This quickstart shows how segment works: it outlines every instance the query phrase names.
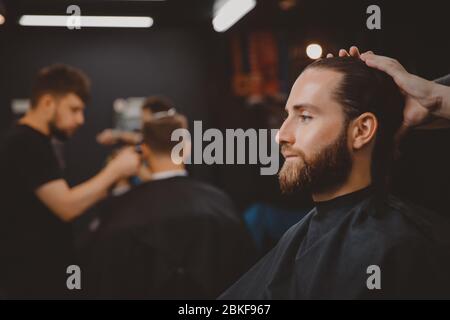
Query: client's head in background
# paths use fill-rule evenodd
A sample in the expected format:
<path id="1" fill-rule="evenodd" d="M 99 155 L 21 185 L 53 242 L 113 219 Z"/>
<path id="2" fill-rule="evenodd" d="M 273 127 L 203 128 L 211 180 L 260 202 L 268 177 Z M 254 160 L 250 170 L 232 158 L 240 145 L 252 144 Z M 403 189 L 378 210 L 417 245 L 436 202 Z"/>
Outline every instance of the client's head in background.
<path id="1" fill-rule="evenodd" d="M 166 112 L 174 108 L 174 106 L 172 102 L 167 98 L 162 96 L 149 96 L 144 102 L 142 106 L 142 121 L 144 122 L 148 121 L 152 119 L 152 115 L 161 112 Z"/>
<path id="2" fill-rule="evenodd" d="M 309 65 L 298 78 L 292 88 L 286 107 L 288 115 L 280 129 L 278 139 L 286 161 L 279 175 L 282 191 L 291 191 L 297 187 L 304 188 L 315 194 L 332 193 L 344 187 L 372 184 L 384 183 L 392 158 L 395 134 L 401 125 L 403 112 L 404 98 L 392 78 L 382 72 L 368 67 L 357 58 L 347 57 L 343 58 L 331 58 L 319 60 Z"/>
<path id="3" fill-rule="evenodd" d="M 152 110 L 151 117 L 146 121 L 144 121 L 142 133 L 143 133 L 143 140 L 142 149 L 144 158 L 146 161 L 151 172 L 154 173 L 164 171 L 182 169 L 184 168 L 184 164 L 178 164 L 173 162 L 172 157 L 172 149 L 180 142 L 171 140 L 173 132 L 178 129 L 187 129 L 187 121 L 186 117 L 176 112 L 174 108 L 170 108 L 165 111 L 160 111 L 156 112 Z"/>

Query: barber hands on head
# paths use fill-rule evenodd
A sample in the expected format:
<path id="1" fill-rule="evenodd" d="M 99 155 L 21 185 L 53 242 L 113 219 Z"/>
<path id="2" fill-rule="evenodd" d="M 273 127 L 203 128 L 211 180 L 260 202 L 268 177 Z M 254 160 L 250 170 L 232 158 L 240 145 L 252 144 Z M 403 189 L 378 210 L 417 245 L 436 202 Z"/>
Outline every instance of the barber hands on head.
<path id="1" fill-rule="evenodd" d="M 135 175 L 138 171 L 140 162 L 139 156 L 132 147 L 128 147 L 120 152 L 100 173 L 83 183 L 72 188 L 70 188 L 65 180 L 61 179 L 52 181 L 43 185 L 36 190 L 36 194 L 40 200 L 44 203 L 61 219 L 65 221 L 71 221 L 97 202 L 107 196 L 109 188 L 114 185 L 116 181 Z"/>
<path id="2" fill-rule="evenodd" d="M 130 132 L 118 130 L 110 129 L 106 129 L 97 135 L 96 139 L 99 144 L 106 145 L 113 145 L 121 142 L 125 144 L 132 145 L 139 144 L 142 139 L 141 134 L 136 132 Z"/>
<path id="3" fill-rule="evenodd" d="M 395 59 L 383 56 L 377 55 L 370 51 L 361 54 L 356 46 L 352 46 L 348 52 L 342 48 L 339 52 L 339 57 L 349 56 L 358 57 L 365 62 L 368 66 L 385 72 L 391 76 L 404 94 L 406 98 L 406 103 L 404 111 L 404 119 L 402 127 L 399 132 L 399 137 L 403 136 L 409 129 L 414 128 L 428 129 L 437 128 L 448 127 L 450 118 L 450 87 L 424 79 L 410 73 Z M 334 56 L 332 54 L 328 54 L 326 58 Z"/>

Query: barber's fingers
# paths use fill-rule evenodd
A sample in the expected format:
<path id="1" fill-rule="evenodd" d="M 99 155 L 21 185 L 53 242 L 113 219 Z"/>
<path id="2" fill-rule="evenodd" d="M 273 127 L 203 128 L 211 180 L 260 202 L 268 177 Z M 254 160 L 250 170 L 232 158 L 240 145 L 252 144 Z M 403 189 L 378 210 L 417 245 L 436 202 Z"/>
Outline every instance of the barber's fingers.
<path id="1" fill-rule="evenodd" d="M 392 58 L 373 54 L 374 53 L 365 53 L 361 55 L 361 59 L 370 67 L 375 68 L 379 70 L 387 73 L 393 77 L 397 76 L 402 73 L 407 73 L 404 67 L 396 60 Z"/>
<path id="2" fill-rule="evenodd" d="M 362 54 L 361 54 L 358 47 L 357 46 L 353 46 L 351 47 L 350 47 L 349 51 L 342 49 L 339 50 L 338 55 L 340 57 L 346 57 L 350 56 L 358 58 L 360 58 Z M 328 53 L 326 57 L 329 58 L 331 58 L 335 56 L 331 53 Z M 373 54 L 373 51 L 368 51 L 364 53 L 363 54 Z"/>
<path id="3" fill-rule="evenodd" d="M 431 94 L 434 83 L 415 75 L 411 74 L 396 60 L 392 58 L 371 54 L 361 56 L 364 62 L 369 66 L 385 72 L 390 75 L 402 91 L 403 93 L 416 99 L 426 108 L 432 100 Z"/>
<path id="4" fill-rule="evenodd" d="M 339 51 L 339 57 L 345 57 L 349 56 L 353 57 L 360 58 L 361 54 L 359 48 L 356 46 L 351 46 L 349 50 L 341 49 Z M 374 53 L 371 51 L 369 51 L 365 53 Z"/>
<path id="5" fill-rule="evenodd" d="M 111 145 L 115 143 L 116 141 L 116 137 L 114 131 L 111 129 L 106 129 L 104 130 L 96 136 L 96 141 L 100 144 L 107 145 Z"/>
<path id="6" fill-rule="evenodd" d="M 141 156 L 137 153 L 133 147 L 124 147 L 112 161 L 112 164 L 118 172 L 122 177 L 130 176 L 136 174 L 138 170 L 141 163 Z"/>
<path id="7" fill-rule="evenodd" d="M 356 46 L 352 46 L 349 50 L 349 54 L 350 56 L 359 58 L 360 57 L 360 53 L 358 48 Z"/>
<path id="8" fill-rule="evenodd" d="M 339 57 L 345 57 L 349 56 L 349 53 L 344 49 L 340 49 L 339 52 Z"/>
<path id="9" fill-rule="evenodd" d="M 392 58 L 373 54 L 364 54 L 360 57 L 366 64 L 368 66 L 377 69 L 386 73 L 391 76 L 403 92 L 409 95 L 416 96 L 414 93 L 418 88 L 415 88 L 416 84 L 420 86 L 420 79 L 415 79 L 415 77 L 407 72 L 403 66 L 396 60 Z"/>

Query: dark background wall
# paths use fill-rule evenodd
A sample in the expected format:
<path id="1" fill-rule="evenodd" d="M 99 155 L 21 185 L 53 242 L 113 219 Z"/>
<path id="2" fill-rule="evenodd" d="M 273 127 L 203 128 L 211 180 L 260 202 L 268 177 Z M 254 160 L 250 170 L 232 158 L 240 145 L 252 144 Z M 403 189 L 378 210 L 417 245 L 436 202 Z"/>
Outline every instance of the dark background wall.
<path id="1" fill-rule="evenodd" d="M 109 149 L 99 146 L 95 141 L 95 134 L 112 125 L 112 102 L 119 97 L 142 96 L 161 94 L 170 97 L 179 109 L 191 120 L 204 120 L 204 127 L 234 128 L 259 127 L 255 118 L 259 112 L 245 107 L 243 101 L 232 96 L 230 88 L 230 58 L 229 37 L 235 33 L 245 34 L 255 30 L 270 30 L 287 37 L 289 44 L 305 45 L 313 41 L 321 43 L 325 52 L 336 52 L 340 48 L 356 44 L 362 48 L 398 58 L 409 70 L 430 79 L 450 73 L 449 27 L 445 1 L 423 1 L 416 3 L 404 1 L 376 1 L 382 7 L 382 31 L 368 31 L 365 26 L 367 1 L 301 1 L 293 12 L 280 12 L 274 0 L 260 1 L 257 8 L 225 34 L 214 33 L 211 26 L 211 1 L 193 1 L 199 10 L 190 21 L 187 1 L 168 1 L 174 9 L 173 16 L 160 10 L 162 22 L 149 29 L 84 29 L 76 31 L 53 28 L 26 28 L 17 26 L 17 18 L 24 13 L 41 13 L 49 8 L 57 12 L 64 8 L 65 2 L 53 6 L 51 1 L 44 1 L 48 6 L 39 6 L 33 1 L 7 1 L 8 23 L 0 28 L 0 132 L 11 124 L 11 99 L 28 97 L 32 78 L 39 68 L 55 62 L 67 63 L 85 70 L 93 82 L 93 98 L 86 110 L 86 124 L 66 146 L 67 176 L 70 183 L 76 184 L 95 174 L 102 166 Z M 191 166 L 193 176 L 212 182 L 228 191 L 242 209 L 253 201 L 280 198 L 275 177 L 259 177 L 257 168 L 246 166 Z M 450 163 L 449 132 L 444 130 L 423 143 L 427 148 L 409 152 L 417 164 L 403 176 L 405 186 L 415 183 L 423 189 L 430 188 L 430 184 L 450 192 L 449 175 L 443 171 L 446 163 Z M 112 9 L 130 8 L 127 13 L 134 11 L 143 15 L 150 9 L 143 4 L 143 9 L 127 7 L 120 1 Z M 310 60 L 305 59 L 292 72 L 292 82 Z M 413 175 L 421 168 L 425 170 L 424 178 Z M 93 7 L 90 13 L 94 14 L 100 11 L 99 7 Z M 86 7 L 87 1 L 79 1 Z M 408 165 L 413 162 L 406 158 Z"/>
<path id="2" fill-rule="evenodd" d="M 2 92 L 2 106 L 0 115 L 3 127 L 7 125 L 11 116 L 9 107 L 13 98 L 28 98 L 33 75 L 42 67 L 57 62 L 69 64 L 84 70 L 92 80 L 92 100 L 86 108 L 86 122 L 73 139 L 67 143 L 68 177 L 71 182 L 77 183 L 91 176 L 100 168 L 108 150 L 99 146 L 95 140 L 95 135 L 103 129 L 112 126 L 112 105 L 116 98 L 138 97 L 158 94 L 170 97 L 180 111 L 184 113 L 191 119 L 203 120 L 207 126 L 212 119 L 210 102 L 209 98 L 216 89 L 216 81 L 211 81 L 217 73 L 215 69 L 218 64 L 213 61 L 215 47 L 207 32 L 192 32 L 176 29 L 160 30 L 156 32 L 145 30 L 83 30 L 79 32 L 51 29 L 22 29 L 6 37 L 7 48 L 5 62 L 2 69 L 3 79 L 1 84 Z"/>

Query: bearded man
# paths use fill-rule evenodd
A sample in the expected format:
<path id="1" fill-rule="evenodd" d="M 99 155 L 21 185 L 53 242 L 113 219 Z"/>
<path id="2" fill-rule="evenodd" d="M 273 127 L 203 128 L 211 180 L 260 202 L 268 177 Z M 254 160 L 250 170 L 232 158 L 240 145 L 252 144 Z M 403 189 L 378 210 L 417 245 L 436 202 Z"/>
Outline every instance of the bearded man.
<path id="1" fill-rule="evenodd" d="M 295 82 L 286 105 L 287 116 L 277 136 L 285 161 L 279 175 L 281 190 L 287 192 L 300 189 L 311 193 L 315 206 L 307 216 L 287 231 L 275 248 L 264 257 L 248 272 L 221 296 L 222 299 L 366 299 L 389 298 L 450 298 L 450 258 L 448 224 L 433 213 L 395 198 L 388 193 L 389 169 L 393 157 L 395 134 L 401 126 L 404 98 L 391 77 L 381 71 L 370 68 L 356 57 L 342 57 L 319 60 L 308 66 Z"/>

